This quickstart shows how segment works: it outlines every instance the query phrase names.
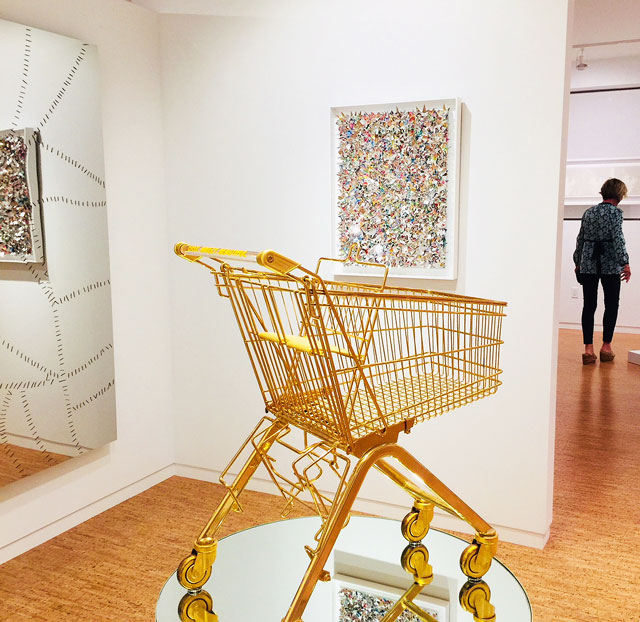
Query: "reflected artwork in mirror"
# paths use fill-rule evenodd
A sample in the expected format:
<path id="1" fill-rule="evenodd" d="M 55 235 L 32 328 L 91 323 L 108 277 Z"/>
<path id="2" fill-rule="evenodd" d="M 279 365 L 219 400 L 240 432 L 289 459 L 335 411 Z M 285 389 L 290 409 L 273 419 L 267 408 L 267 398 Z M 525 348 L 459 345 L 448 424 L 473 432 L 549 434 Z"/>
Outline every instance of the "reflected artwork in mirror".
<path id="1" fill-rule="evenodd" d="M 116 430 L 110 281 L 98 58 L 96 48 L 81 41 L 0 19 L 0 77 L 3 94 L 0 100 L 0 485 L 5 485 L 115 440 Z"/>
<path id="2" fill-rule="evenodd" d="M 40 218 L 38 150 L 39 134 L 30 127 L 19 130 L 8 130 L 0 131 L 0 261 L 7 261 L 27 263 L 42 263 L 44 259 Z"/>

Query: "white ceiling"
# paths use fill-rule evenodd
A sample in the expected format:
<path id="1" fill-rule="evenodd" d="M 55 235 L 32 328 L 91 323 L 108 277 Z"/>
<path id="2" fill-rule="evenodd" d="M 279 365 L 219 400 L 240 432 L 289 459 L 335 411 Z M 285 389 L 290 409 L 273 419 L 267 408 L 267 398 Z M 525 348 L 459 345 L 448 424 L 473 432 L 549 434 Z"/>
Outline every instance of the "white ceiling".
<path id="1" fill-rule="evenodd" d="M 266 15 L 287 3 L 279 0 L 131 0 L 133 3 L 159 13 L 168 14 L 218 15 L 223 16 L 243 16 Z M 293 3 L 296 0 L 289 0 Z"/>
<path id="2" fill-rule="evenodd" d="M 615 41 L 640 40 L 640 2 L 636 0 L 576 0 L 575 5 L 573 32 L 573 44 L 597 43 Z M 611 49 L 619 46 L 606 46 L 609 54 Z M 623 50 L 618 56 L 630 55 Z"/>
<path id="3" fill-rule="evenodd" d="M 618 44 L 589 45 L 583 48 L 574 47 L 573 52 L 573 59 L 576 59 L 579 54 L 583 53 L 584 59 L 587 63 L 592 60 L 635 57 L 640 56 L 640 40 L 639 42 Z"/>
<path id="4" fill-rule="evenodd" d="M 585 44 L 584 56 L 585 61 L 600 59 L 640 56 L 640 0 L 575 0 L 575 9 L 572 41 L 574 45 Z M 130 0 L 135 4 L 157 13 L 232 16 L 263 16 L 286 10 L 288 3 L 292 6 L 306 0 Z M 574 59 L 580 53 L 579 49 L 575 49 Z M 629 40 L 633 43 L 614 43 Z"/>

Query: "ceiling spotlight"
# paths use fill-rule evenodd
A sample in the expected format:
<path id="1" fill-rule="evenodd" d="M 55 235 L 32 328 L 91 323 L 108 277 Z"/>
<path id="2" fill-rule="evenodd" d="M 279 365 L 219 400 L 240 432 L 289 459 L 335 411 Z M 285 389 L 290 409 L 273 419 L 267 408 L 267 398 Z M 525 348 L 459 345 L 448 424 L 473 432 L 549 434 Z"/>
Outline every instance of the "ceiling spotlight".
<path id="1" fill-rule="evenodd" d="M 583 55 L 584 53 L 584 48 L 581 48 L 581 52 L 577 59 L 576 64 L 576 66 L 577 70 L 581 70 L 581 71 L 588 67 L 588 66 L 584 61 Z"/>

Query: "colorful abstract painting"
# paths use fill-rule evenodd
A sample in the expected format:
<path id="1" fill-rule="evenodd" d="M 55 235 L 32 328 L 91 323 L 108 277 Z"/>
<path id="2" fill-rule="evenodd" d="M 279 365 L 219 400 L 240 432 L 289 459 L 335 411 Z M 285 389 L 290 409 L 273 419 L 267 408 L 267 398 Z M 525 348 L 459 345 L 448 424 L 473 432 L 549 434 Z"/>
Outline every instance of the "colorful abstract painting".
<path id="1" fill-rule="evenodd" d="M 397 600 L 395 599 L 387 598 L 378 594 L 368 592 L 361 590 L 344 588 L 340 590 L 339 594 L 340 602 L 340 614 L 338 622 L 377 622 L 382 619 L 387 612 Z M 398 622 L 420 622 L 420 618 L 410 612 L 405 611 L 397 618 Z"/>
<path id="2" fill-rule="evenodd" d="M 8 130 L 0 132 L 0 261 L 40 261 L 42 242 L 35 239 L 40 233 L 37 173 L 36 161 L 34 152 L 35 146 L 34 134 L 32 130 Z"/>
<path id="3" fill-rule="evenodd" d="M 422 105 L 407 109 L 380 110 L 376 109 L 348 111 L 342 109 L 334 110 L 336 137 L 336 184 L 337 250 L 341 258 L 347 258 L 353 243 L 360 245 L 360 259 L 384 264 L 392 269 L 410 269 L 414 272 L 445 272 L 451 259 L 450 244 L 455 234 L 453 219 L 454 207 L 455 155 L 450 152 L 457 147 L 456 100 L 447 100 L 435 106 Z"/>
<path id="4" fill-rule="evenodd" d="M 404 590 L 394 587 L 358 578 L 338 574 L 334 574 L 333 578 L 335 613 L 334 622 L 379 622 L 404 594 Z M 449 622 L 449 602 L 420 593 L 412 599 L 414 604 L 438 622 Z M 405 610 L 397 618 L 398 622 L 420 622 L 421 618 L 413 612 Z"/>

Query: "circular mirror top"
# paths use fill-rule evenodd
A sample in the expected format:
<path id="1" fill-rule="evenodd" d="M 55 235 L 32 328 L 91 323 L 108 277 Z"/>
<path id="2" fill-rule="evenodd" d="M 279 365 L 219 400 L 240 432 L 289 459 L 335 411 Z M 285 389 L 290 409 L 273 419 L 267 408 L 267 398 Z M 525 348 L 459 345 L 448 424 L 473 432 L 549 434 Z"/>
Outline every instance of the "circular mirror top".
<path id="1" fill-rule="evenodd" d="M 314 536 L 322 525 L 318 517 L 280 521 L 248 529 L 229 536 L 220 542 L 211 577 L 203 588 L 213 598 L 213 609 L 221 622 L 249 622 L 253 620 L 280 622 L 286 613 L 309 563 L 304 545 L 315 546 Z M 342 532 L 324 568 L 331 574 L 331 582 L 318 582 L 303 616 L 304 622 L 373 622 L 412 584 L 412 577 L 400 567 L 400 557 L 407 544 L 401 534 L 399 522 L 381 518 L 353 517 Z M 473 616 L 462 608 L 459 602 L 459 593 L 467 581 L 459 566 L 460 555 L 468 543 L 452 535 L 432 529 L 422 541 L 428 550 L 434 578 L 414 601 L 440 622 L 473 622 Z M 494 606 L 497 622 L 531 622 L 532 616 L 529 600 L 521 584 L 503 564 L 495 560 L 483 579 L 490 591 L 490 604 Z M 188 592 L 180 586 L 174 573 L 161 591 L 156 610 L 156 622 L 179 622 L 178 606 Z M 398 619 L 402 622 L 419 622 L 417 617 L 407 611 Z"/>

